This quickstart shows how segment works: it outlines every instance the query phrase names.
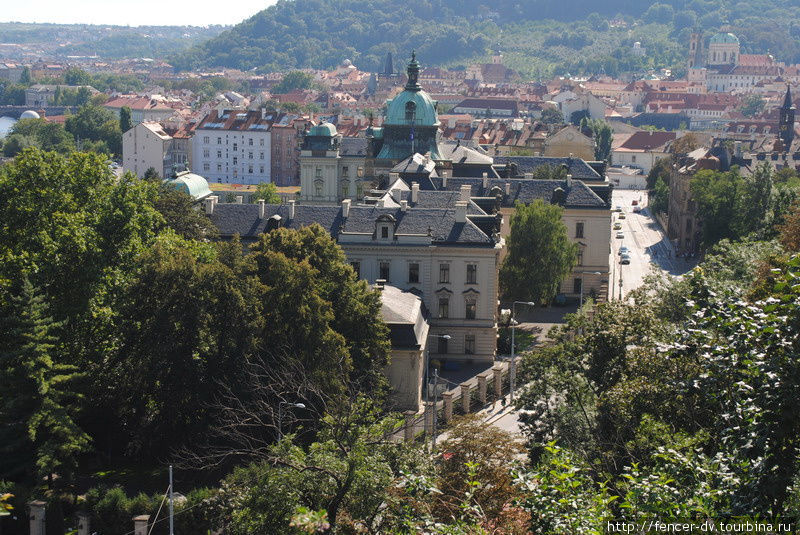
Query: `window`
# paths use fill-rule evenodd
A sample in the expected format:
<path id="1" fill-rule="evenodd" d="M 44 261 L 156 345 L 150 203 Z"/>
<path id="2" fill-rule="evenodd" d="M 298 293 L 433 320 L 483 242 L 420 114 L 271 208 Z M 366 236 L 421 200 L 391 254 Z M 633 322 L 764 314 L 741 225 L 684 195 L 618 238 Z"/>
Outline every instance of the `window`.
<path id="1" fill-rule="evenodd" d="M 468 264 L 466 271 L 466 284 L 477 284 L 477 264 Z"/>
<path id="2" fill-rule="evenodd" d="M 204 163 L 203 165 L 203 169 L 204 171 L 208 171 L 210 170 L 210 166 L 209 163 Z"/>
<path id="3" fill-rule="evenodd" d="M 222 152 L 221 150 L 217 150 L 216 155 L 217 153 L 217 159 L 222 158 Z"/>
<path id="4" fill-rule="evenodd" d="M 253 174 L 253 165 L 251 164 L 249 165 L 248 166 L 248 172 L 249 174 Z"/>
<path id="5" fill-rule="evenodd" d="M 342 177 L 348 177 L 349 173 L 349 170 L 348 166 L 343 166 L 342 169 Z"/>
<path id="6" fill-rule="evenodd" d="M 315 178 L 322 178 L 322 171 L 321 167 L 316 167 L 315 170 Z"/>
<path id="7" fill-rule="evenodd" d="M 439 337 L 438 340 L 438 353 L 441 354 L 447 354 L 448 352 L 448 340 L 445 338 Z"/>
<path id="8" fill-rule="evenodd" d="M 449 264 L 443 263 L 439 265 L 439 283 L 450 283 L 449 276 Z"/>
<path id="9" fill-rule="evenodd" d="M 259 168 L 259 173 L 262 174 L 264 173 L 264 165 L 260 165 Z"/>
<path id="10" fill-rule="evenodd" d="M 359 182 L 356 186 L 356 194 L 357 198 L 361 199 L 362 198 L 364 193 L 363 190 L 363 184 Z"/>
<path id="11" fill-rule="evenodd" d="M 237 165 L 238 163 L 238 159 L 237 157 L 233 157 L 233 162 L 232 160 L 233 165 Z"/>
<path id="12" fill-rule="evenodd" d="M 253 139 L 251 138 L 248 139 L 248 144 L 249 146 L 253 146 Z"/>
<path id="13" fill-rule="evenodd" d="M 439 298 L 438 305 L 438 313 L 439 311 L 438 318 L 445 319 L 449 317 L 449 297 L 444 296 Z"/>
<path id="14" fill-rule="evenodd" d="M 636 161 L 636 156 L 634 155 L 632 155 L 631 160 L 634 164 Z"/>
<path id="15" fill-rule="evenodd" d="M 470 298 L 466 300 L 465 305 L 466 305 L 465 310 L 465 319 L 475 319 L 476 317 L 477 305 L 475 299 Z"/>
<path id="16" fill-rule="evenodd" d="M 475 335 L 469 335 L 465 335 L 464 350 L 464 354 L 475 354 Z"/>
<path id="17" fill-rule="evenodd" d="M 238 145 L 235 141 L 233 144 L 233 151 L 237 151 Z"/>
<path id="18" fill-rule="evenodd" d="M 315 188 L 315 195 L 319 197 L 320 196 L 322 196 L 323 190 L 323 183 L 320 179 L 314 182 Z"/>
<path id="19" fill-rule="evenodd" d="M 203 140 L 204 144 L 208 144 L 210 143 L 210 139 L 209 136 L 204 136 Z"/>
<path id="20" fill-rule="evenodd" d="M 354 261 L 350 263 L 350 264 L 357 277 L 361 278 L 359 277 L 361 276 L 360 269 L 360 262 L 358 261 Z"/>
<path id="21" fill-rule="evenodd" d="M 388 282 L 390 279 L 390 262 L 386 261 L 379 262 L 379 278 L 384 280 Z"/>
<path id="22" fill-rule="evenodd" d="M 264 160 L 264 152 L 260 152 L 260 159 L 263 160 Z"/>
<path id="23" fill-rule="evenodd" d="M 217 166 L 217 172 L 221 172 L 222 170 L 222 165 L 218 163 Z"/>
<path id="24" fill-rule="evenodd" d="M 405 120 L 409 122 L 413 122 L 415 118 L 416 104 L 412 101 L 408 101 L 405 106 Z"/>
<path id="25" fill-rule="evenodd" d="M 210 151 L 208 149 L 204 149 L 203 152 L 203 157 L 205 158 L 209 158 L 210 154 Z"/>
<path id="26" fill-rule="evenodd" d="M 573 293 L 578 294 L 580 294 L 582 290 L 582 279 L 580 278 L 576 278 L 574 279 L 573 288 Z"/>
<path id="27" fill-rule="evenodd" d="M 584 250 L 580 249 L 577 254 L 577 265 L 579 266 L 583 266 L 583 251 Z"/>
<path id="28" fill-rule="evenodd" d="M 388 226 L 382 226 L 381 229 L 381 238 L 386 239 L 388 239 L 389 235 L 389 230 Z"/>
<path id="29" fill-rule="evenodd" d="M 578 238 L 584 238 L 584 222 L 577 222 L 576 224 L 575 237 Z"/>
<path id="30" fill-rule="evenodd" d="M 411 283 L 420 283 L 419 276 L 419 263 L 409 263 L 408 282 Z"/>
<path id="31" fill-rule="evenodd" d="M 260 146 L 264 146 L 264 139 L 262 138 L 258 141 L 260 141 Z"/>
<path id="32" fill-rule="evenodd" d="M 221 137 L 217 137 L 217 144 L 219 145 L 223 144 L 222 143 Z"/>
<path id="33" fill-rule="evenodd" d="M 253 158 L 253 152 L 251 151 L 249 152 L 248 153 L 248 159 L 252 160 Z"/>

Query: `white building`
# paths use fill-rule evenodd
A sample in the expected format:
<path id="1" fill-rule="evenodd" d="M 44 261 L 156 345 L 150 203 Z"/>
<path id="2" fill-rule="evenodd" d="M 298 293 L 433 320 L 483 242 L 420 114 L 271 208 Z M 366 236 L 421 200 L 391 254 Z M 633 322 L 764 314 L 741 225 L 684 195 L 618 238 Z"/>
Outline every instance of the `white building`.
<path id="1" fill-rule="evenodd" d="M 161 124 L 154 122 L 144 122 L 138 124 L 123 134 L 122 138 L 123 158 L 123 170 L 132 172 L 142 179 L 149 168 L 154 168 L 162 178 L 168 178 L 176 171 L 182 171 L 191 167 L 191 145 L 190 138 L 186 135 L 170 136 Z"/>
<path id="2" fill-rule="evenodd" d="M 276 114 L 259 111 L 235 110 L 226 110 L 221 113 L 213 109 L 196 127 L 192 145 L 192 168 L 211 182 L 253 184 L 271 181 L 271 127 Z"/>

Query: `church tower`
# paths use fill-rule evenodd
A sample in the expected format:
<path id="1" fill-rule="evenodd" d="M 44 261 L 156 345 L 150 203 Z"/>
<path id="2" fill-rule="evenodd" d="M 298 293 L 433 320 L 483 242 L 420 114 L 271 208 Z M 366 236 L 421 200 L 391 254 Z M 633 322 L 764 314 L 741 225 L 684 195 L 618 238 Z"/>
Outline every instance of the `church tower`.
<path id="1" fill-rule="evenodd" d="M 779 111 L 779 134 L 786 151 L 789 151 L 794 138 L 795 106 L 793 105 L 790 86 L 787 83 L 787 89 L 783 104 Z"/>
<path id="2" fill-rule="evenodd" d="M 698 30 L 691 34 L 689 46 L 688 65 L 688 69 L 701 68 L 705 66 L 705 59 L 704 42 L 702 32 Z"/>

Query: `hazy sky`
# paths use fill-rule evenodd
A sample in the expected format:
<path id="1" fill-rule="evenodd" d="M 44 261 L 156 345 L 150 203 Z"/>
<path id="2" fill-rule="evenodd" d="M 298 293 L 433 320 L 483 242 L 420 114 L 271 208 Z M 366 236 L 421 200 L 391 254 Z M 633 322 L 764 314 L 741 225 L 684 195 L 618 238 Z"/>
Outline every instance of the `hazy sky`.
<path id="1" fill-rule="evenodd" d="M 208 0 L 56 0 L 14 1 L 4 2 L 3 8 L 0 12 L 0 21 L 103 24 L 126 25 L 190 25 L 231 24 L 238 23 L 274 3 L 278 0 L 238 0 L 231 2 Z"/>

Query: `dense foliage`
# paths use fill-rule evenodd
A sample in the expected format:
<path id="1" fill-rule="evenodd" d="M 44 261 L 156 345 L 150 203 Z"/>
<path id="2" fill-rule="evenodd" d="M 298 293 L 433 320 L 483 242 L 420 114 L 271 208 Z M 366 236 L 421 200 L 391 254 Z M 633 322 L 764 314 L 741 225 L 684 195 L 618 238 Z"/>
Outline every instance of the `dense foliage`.
<path id="1" fill-rule="evenodd" d="M 678 72 L 683 71 L 689 32 L 697 26 L 714 33 L 726 21 L 743 41 L 743 53 L 774 53 L 778 59 L 789 62 L 800 62 L 800 28 L 791 22 L 799 17 L 798 6 L 789 0 L 683 2 L 674 0 L 662 3 L 613 1 L 599 4 L 585 0 L 520 2 L 505 0 L 489 3 L 482 0 L 412 0 L 399 9 L 391 0 L 365 0 L 343 3 L 336 0 L 283 0 L 217 36 L 176 56 L 172 62 L 180 69 L 216 66 L 252 69 L 332 68 L 348 57 L 363 70 L 380 71 L 386 52 L 392 52 L 395 58 L 406 57 L 413 48 L 426 64 L 462 65 L 476 59 L 488 60 L 491 50 L 498 47 L 505 53 L 507 64 L 526 75 L 546 77 L 552 74 L 598 72 L 614 73 L 669 67 Z M 648 52 L 646 57 L 637 57 L 631 50 L 637 40 Z"/>

